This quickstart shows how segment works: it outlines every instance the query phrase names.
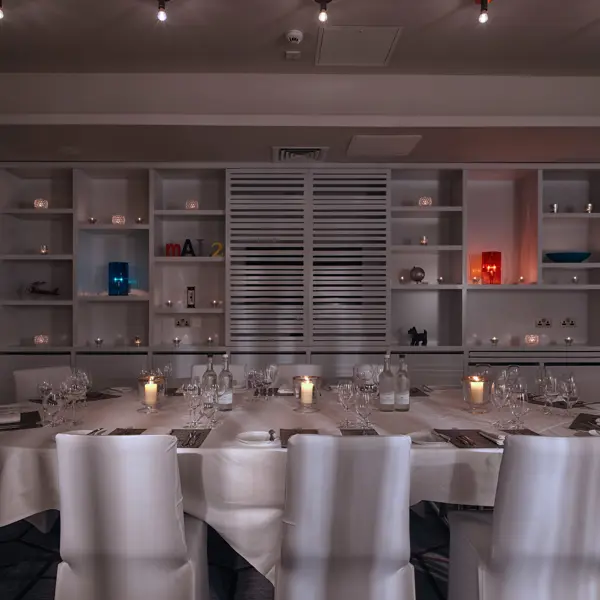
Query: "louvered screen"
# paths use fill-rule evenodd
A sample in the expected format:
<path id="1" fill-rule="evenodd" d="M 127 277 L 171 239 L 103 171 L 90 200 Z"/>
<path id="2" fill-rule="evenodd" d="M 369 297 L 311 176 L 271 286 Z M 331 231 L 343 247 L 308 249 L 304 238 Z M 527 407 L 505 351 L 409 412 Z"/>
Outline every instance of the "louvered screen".
<path id="1" fill-rule="evenodd" d="M 308 267 L 305 246 L 306 171 L 265 171 L 233 170 L 228 172 L 227 182 L 228 198 L 228 234 L 227 247 L 229 302 L 229 320 L 228 343 L 249 348 L 272 347 L 283 348 L 305 344 L 307 301 L 305 278 Z"/>
<path id="2" fill-rule="evenodd" d="M 388 326 L 387 256 L 388 234 L 388 173 L 384 171 L 357 172 L 353 171 L 312 171 L 312 299 L 311 306 L 313 347 L 331 347 L 350 350 L 354 347 L 383 346 L 386 341 Z"/>

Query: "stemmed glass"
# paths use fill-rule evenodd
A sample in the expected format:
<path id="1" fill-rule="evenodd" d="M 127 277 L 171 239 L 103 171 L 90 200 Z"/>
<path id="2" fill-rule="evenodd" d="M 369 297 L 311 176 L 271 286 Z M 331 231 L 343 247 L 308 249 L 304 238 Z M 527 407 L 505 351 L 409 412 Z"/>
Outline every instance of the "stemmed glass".
<path id="1" fill-rule="evenodd" d="M 578 399 L 578 390 L 573 373 L 563 380 L 559 382 L 559 387 L 560 393 L 563 397 L 566 405 L 566 413 L 568 416 L 572 416 L 572 409 Z"/>
<path id="2" fill-rule="evenodd" d="M 339 428 L 348 428 L 353 425 L 348 417 L 350 413 L 350 402 L 354 394 L 354 386 L 352 382 L 340 382 L 337 389 L 339 402 L 343 409 L 346 417 L 338 425 Z"/>
<path id="3" fill-rule="evenodd" d="M 367 429 L 373 426 L 369 418 L 373 409 L 373 395 L 368 392 L 359 392 L 355 398 L 355 410 L 360 420 L 360 429 Z"/>
<path id="4" fill-rule="evenodd" d="M 57 426 L 63 423 L 64 419 L 61 415 L 64 408 L 64 395 L 60 392 L 50 392 L 46 400 L 46 405 L 45 412 L 47 416 L 49 425 L 53 427 Z"/>
<path id="5" fill-rule="evenodd" d="M 527 411 L 526 401 L 527 395 L 527 386 L 526 382 L 523 378 L 519 378 L 510 386 L 509 403 L 510 409 L 514 419 L 510 424 L 509 428 L 514 430 L 523 428 L 524 424 L 522 418 Z"/>
<path id="6" fill-rule="evenodd" d="M 501 415 L 508 403 L 510 392 L 510 388 L 505 374 L 498 377 L 494 382 L 492 387 L 491 400 L 494 406 Z M 492 423 L 493 426 L 498 429 L 502 429 L 508 425 L 507 421 L 500 418 Z"/>
<path id="7" fill-rule="evenodd" d="M 193 428 L 197 427 L 199 420 L 198 411 L 201 399 L 198 393 L 198 385 L 191 381 L 182 385 L 182 389 L 184 398 L 188 403 L 189 409 L 189 421 L 184 426 L 184 428 Z"/>
<path id="8" fill-rule="evenodd" d="M 81 420 L 78 420 L 76 411 L 77 407 L 77 403 L 82 401 L 86 394 L 86 385 L 84 381 L 75 375 L 71 375 L 60 385 L 60 391 L 62 394 L 67 405 L 71 406 L 71 418 L 69 421 L 71 425 L 77 425 L 81 424 Z"/>
<path id="9" fill-rule="evenodd" d="M 212 429 L 217 426 L 216 411 L 216 404 L 217 400 L 218 386 L 210 384 L 203 387 L 201 391 L 201 410 L 202 414 L 206 419 L 206 428 Z"/>
<path id="10" fill-rule="evenodd" d="M 551 374 L 550 371 L 546 371 L 544 378 L 542 380 L 542 386 L 544 402 L 543 413 L 547 415 L 552 415 L 554 403 L 557 401 L 561 393 L 559 379 Z"/>
<path id="11" fill-rule="evenodd" d="M 168 396 L 168 381 L 173 372 L 173 368 L 171 363 L 170 362 L 165 365 L 163 369 L 164 383 L 164 397 Z"/>
<path id="12" fill-rule="evenodd" d="M 48 400 L 53 390 L 52 384 L 44 381 L 38 385 L 38 390 L 40 397 L 42 401 L 42 411 L 43 415 L 39 423 L 43 426 L 50 425 L 52 421 L 49 417 L 48 406 Z"/>

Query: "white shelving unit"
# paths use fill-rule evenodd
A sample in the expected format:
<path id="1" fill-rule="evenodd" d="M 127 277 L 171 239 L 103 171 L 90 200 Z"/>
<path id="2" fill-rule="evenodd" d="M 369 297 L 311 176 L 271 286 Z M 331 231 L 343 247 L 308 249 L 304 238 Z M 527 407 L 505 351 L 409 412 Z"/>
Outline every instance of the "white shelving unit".
<path id="1" fill-rule="evenodd" d="M 237 363 L 317 361 L 339 374 L 359 359 L 378 359 L 386 351 L 408 354 L 413 370 L 457 374 L 470 362 L 561 362 L 575 356 L 580 364 L 600 363 L 600 319 L 596 309 L 600 295 L 600 168 L 594 165 L 568 166 L 523 165 L 361 166 L 320 167 L 316 169 L 163 164 L 159 165 L 0 165 L 0 349 L 8 369 L 48 364 L 80 364 L 112 375 L 111 381 L 146 366 L 172 361 L 178 377 L 204 354 L 231 351 Z M 110 261 L 128 261 L 134 293 L 126 297 L 107 296 L 107 266 Z M 482 251 L 502 251 L 502 284 L 473 285 Z M 551 251 L 586 251 L 592 256 L 583 263 L 552 263 L 546 256 Z M 428 332 L 429 346 L 413 347 L 407 332 L 412 326 Z M 167 244 L 183 244 L 190 239 L 195 256 L 168 256 Z M 34 282 L 43 282 L 58 295 L 34 296 L 25 291 Z M 410 282 L 410 270 L 417 265 L 425 270 L 425 284 Z M 50 336 L 50 344 L 36 347 L 32 339 L 40 333 Z M 196 304 L 188 309 L 186 297 L 188 287 L 195 287 Z M 525 334 L 539 334 L 539 346 L 526 346 Z M 32 208 L 35 198 L 47 199 L 49 209 Z M 214 244 L 224 244 L 226 255 L 213 257 Z M 125 225 L 112 224 L 112 215 L 124 215 Z M 419 206 L 419 197 L 431 197 L 432 206 Z M 198 209 L 185 209 L 187 200 L 198 201 Z M 535 327 L 540 318 L 549 320 L 550 327 Z M 48 245 L 48 254 L 40 254 L 40 245 Z M 497 346 L 490 345 L 492 335 L 500 339 Z M 11 375 L 0 366 L 0 378 Z M 567 335 L 575 341 L 566 347 Z"/>

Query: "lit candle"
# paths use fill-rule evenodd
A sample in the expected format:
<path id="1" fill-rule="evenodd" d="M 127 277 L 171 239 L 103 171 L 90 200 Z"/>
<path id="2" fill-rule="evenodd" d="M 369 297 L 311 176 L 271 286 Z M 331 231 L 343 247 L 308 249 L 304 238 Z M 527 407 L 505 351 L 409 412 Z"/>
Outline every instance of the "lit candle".
<path id="1" fill-rule="evenodd" d="M 470 387 L 471 399 L 473 404 L 484 404 L 484 382 L 479 377 L 475 376 L 470 380 Z"/>
<path id="2" fill-rule="evenodd" d="M 147 406 L 154 407 L 157 402 L 157 385 L 152 378 L 151 378 L 147 384 L 145 384 L 144 393 L 145 391 L 145 403 Z"/>
<path id="3" fill-rule="evenodd" d="M 301 404 L 309 405 L 313 403 L 313 392 L 314 386 L 313 382 L 306 379 L 301 382 L 301 394 L 300 398 Z"/>

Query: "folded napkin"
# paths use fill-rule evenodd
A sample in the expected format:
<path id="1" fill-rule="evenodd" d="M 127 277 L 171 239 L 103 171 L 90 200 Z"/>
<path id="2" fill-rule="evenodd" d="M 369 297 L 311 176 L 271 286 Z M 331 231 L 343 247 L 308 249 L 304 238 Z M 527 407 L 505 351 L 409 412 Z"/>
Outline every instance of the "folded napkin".
<path id="1" fill-rule="evenodd" d="M 296 434 L 318 434 L 318 429 L 304 429 L 300 428 L 298 429 L 281 429 L 280 432 L 281 448 L 287 448 L 288 442 L 290 437 Z"/>
<path id="2" fill-rule="evenodd" d="M 575 430 L 581 431 L 600 430 L 600 417 L 596 414 L 584 413 L 580 413 L 572 422 L 569 428 Z"/>
<path id="3" fill-rule="evenodd" d="M 16 416 L 20 417 L 15 420 L 14 413 L 4 413 L 4 417 L 8 419 L 10 417 L 11 421 L 0 422 L 0 430 L 4 431 L 7 430 L 15 430 L 35 428 L 41 426 L 39 411 L 28 411 Z"/>
<path id="4" fill-rule="evenodd" d="M 504 431 L 508 434 L 513 435 L 528 435 L 539 436 L 539 434 L 527 428 L 523 428 L 519 429 L 515 429 L 503 430 Z"/>
<path id="5" fill-rule="evenodd" d="M 123 428 L 122 428 L 118 428 L 114 430 L 108 435 L 139 435 L 143 433 L 146 429 Z"/>
<path id="6" fill-rule="evenodd" d="M 379 436 L 378 432 L 372 428 L 362 429 L 347 429 L 343 428 L 345 429 L 340 429 L 342 436 Z"/>
<path id="7" fill-rule="evenodd" d="M 169 433 L 177 438 L 177 448 L 199 448 L 206 439 L 211 431 L 210 429 L 174 429 Z"/>
<path id="8" fill-rule="evenodd" d="M 0 411 L 0 425 L 20 423 L 21 419 L 21 415 L 20 412 L 10 412 Z"/>
<path id="9" fill-rule="evenodd" d="M 465 449 L 490 448 L 498 448 L 498 444 L 485 437 L 477 430 L 467 429 L 447 429 L 445 430 L 439 429 L 432 430 L 441 438 L 458 448 Z"/>

